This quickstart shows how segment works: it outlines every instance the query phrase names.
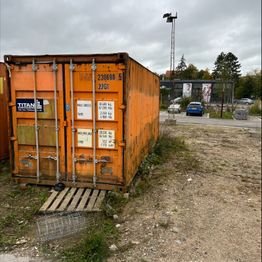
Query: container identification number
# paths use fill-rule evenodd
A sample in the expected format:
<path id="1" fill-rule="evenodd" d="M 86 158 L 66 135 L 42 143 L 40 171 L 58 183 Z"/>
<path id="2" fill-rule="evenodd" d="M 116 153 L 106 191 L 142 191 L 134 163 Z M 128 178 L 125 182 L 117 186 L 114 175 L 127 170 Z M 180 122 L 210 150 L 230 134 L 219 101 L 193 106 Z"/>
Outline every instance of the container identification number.
<path id="1" fill-rule="evenodd" d="M 105 83 L 100 83 L 102 84 L 98 84 L 98 89 L 101 90 L 109 90 L 109 84 Z"/>
<path id="2" fill-rule="evenodd" d="M 115 74 L 98 74 L 98 80 L 116 80 Z"/>

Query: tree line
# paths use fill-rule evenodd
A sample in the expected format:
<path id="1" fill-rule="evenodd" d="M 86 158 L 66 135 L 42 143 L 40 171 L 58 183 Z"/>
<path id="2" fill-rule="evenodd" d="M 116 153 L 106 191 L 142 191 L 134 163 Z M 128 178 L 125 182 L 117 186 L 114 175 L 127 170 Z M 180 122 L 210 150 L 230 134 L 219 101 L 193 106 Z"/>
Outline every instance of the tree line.
<path id="1" fill-rule="evenodd" d="M 160 75 L 161 79 L 170 79 L 193 80 L 211 80 L 230 81 L 234 81 L 235 91 L 235 98 L 249 97 L 250 98 L 261 98 L 261 70 L 256 70 L 247 74 L 243 76 L 241 74 L 241 65 L 237 57 L 233 53 L 229 52 L 227 53 L 221 52 L 218 56 L 214 64 L 214 68 L 211 73 L 208 68 L 199 70 L 196 66 L 190 63 L 187 66 L 185 56 L 183 54 L 174 72 L 169 72 L 169 75 Z"/>

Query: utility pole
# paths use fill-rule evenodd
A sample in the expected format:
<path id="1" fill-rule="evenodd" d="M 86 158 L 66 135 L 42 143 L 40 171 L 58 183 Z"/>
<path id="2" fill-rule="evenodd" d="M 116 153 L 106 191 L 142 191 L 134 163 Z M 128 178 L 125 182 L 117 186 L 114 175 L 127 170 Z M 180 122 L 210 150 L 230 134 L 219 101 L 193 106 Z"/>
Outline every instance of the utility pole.
<path id="1" fill-rule="evenodd" d="M 171 44 L 170 61 L 170 78 L 171 80 L 174 76 L 175 66 L 175 19 L 177 19 L 177 11 L 176 13 L 173 17 L 172 14 L 173 13 L 165 13 L 163 16 L 163 18 L 166 18 L 166 22 L 172 24 L 171 29 Z"/>

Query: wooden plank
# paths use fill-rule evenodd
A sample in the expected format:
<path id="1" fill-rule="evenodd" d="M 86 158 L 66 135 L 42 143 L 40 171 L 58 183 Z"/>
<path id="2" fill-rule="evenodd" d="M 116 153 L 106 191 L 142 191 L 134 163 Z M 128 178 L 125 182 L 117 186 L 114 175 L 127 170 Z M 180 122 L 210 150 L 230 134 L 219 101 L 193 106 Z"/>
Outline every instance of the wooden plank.
<path id="1" fill-rule="evenodd" d="M 82 197 L 82 198 L 77 208 L 76 207 L 76 211 L 83 211 L 88 200 L 89 196 L 91 192 L 91 189 L 86 189 L 83 196 Z"/>
<path id="2" fill-rule="evenodd" d="M 57 191 L 53 191 L 52 193 L 47 200 L 42 206 L 39 211 L 42 212 L 46 211 L 55 198 L 56 197 L 58 193 Z"/>
<path id="3" fill-rule="evenodd" d="M 98 197 L 97 198 L 97 199 L 93 208 L 94 211 L 100 211 L 101 205 L 105 197 L 106 193 L 106 191 L 102 190 L 101 190 Z"/>
<path id="4" fill-rule="evenodd" d="M 69 206 L 67 209 L 67 211 L 72 211 L 74 210 L 76 206 L 79 201 L 79 198 L 80 200 L 82 194 L 84 190 L 83 188 L 79 188 L 76 194 L 72 200 L 71 204 Z"/>
<path id="5" fill-rule="evenodd" d="M 71 188 L 70 190 L 63 201 L 60 206 L 57 210 L 58 211 L 63 211 L 65 210 L 67 206 L 74 194 L 77 189 L 78 188 Z"/>
<path id="6" fill-rule="evenodd" d="M 86 211 L 90 211 L 92 210 L 94 205 L 99 191 L 97 190 L 93 190 L 93 192 L 90 199 L 88 204 L 85 210 Z"/>
<path id="7" fill-rule="evenodd" d="M 59 192 L 59 193 L 55 200 L 51 206 L 48 210 L 49 211 L 55 211 L 56 209 L 59 205 L 68 191 L 69 189 L 68 187 L 63 190 L 64 191 Z"/>

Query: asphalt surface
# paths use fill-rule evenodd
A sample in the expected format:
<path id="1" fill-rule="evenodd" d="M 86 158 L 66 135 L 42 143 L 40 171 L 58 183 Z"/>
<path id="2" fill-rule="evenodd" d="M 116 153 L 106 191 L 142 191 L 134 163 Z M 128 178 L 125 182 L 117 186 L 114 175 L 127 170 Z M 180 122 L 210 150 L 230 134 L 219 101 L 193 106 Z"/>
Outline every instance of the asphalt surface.
<path id="1" fill-rule="evenodd" d="M 229 126 L 233 127 L 254 128 L 260 128 L 261 130 L 261 118 L 257 117 L 251 117 L 250 116 L 248 120 L 240 120 L 218 119 L 210 118 L 206 113 L 203 117 L 197 116 L 188 116 L 184 113 L 177 114 L 173 115 L 174 114 L 169 114 L 165 111 L 161 111 L 160 114 L 160 122 L 164 122 L 167 118 L 173 119 L 174 116 L 174 118 L 178 124 L 193 124 L 208 125 Z"/>

